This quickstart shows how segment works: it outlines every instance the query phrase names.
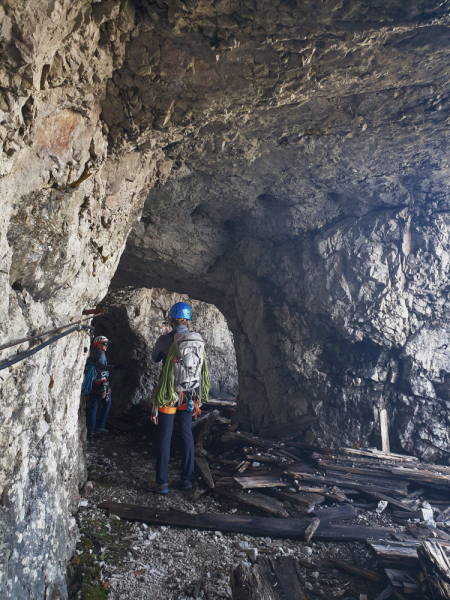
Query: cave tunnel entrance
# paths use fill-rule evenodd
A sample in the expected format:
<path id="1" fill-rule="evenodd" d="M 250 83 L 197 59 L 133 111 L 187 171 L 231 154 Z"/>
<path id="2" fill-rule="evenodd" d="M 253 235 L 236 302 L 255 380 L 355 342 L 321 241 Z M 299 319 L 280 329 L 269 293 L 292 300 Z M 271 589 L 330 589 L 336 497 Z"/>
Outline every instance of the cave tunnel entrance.
<path id="1" fill-rule="evenodd" d="M 238 376 L 233 336 L 222 313 L 213 305 L 193 299 L 186 295 L 176 294 L 160 288 L 152 288 L 112 287 L 102 302 L 102 306 L 108 307 L 108 313 L 94 320 L 96 335 L 105 335 L 111 342 L 107 355 L 108 361 L 112 364 L 122 364 L 126 367 L 113 374 L 112 383 L 112 401 L 110 418 L 117 419 L 135 405 L 148 406 L 161 371 L 161 363 L 157 364 L 152 360 L 151 354 L 156 341 L 163 331 L 163 323 L 167 321 L 169 309 L 174 303 L 182 301 L 189 303 L 192 308 L 192 321 L 189 329 L 200 333 L 205 341 L 211 384 L 210 397 L 215 398 L 236 397 L 238 392 Z"/>

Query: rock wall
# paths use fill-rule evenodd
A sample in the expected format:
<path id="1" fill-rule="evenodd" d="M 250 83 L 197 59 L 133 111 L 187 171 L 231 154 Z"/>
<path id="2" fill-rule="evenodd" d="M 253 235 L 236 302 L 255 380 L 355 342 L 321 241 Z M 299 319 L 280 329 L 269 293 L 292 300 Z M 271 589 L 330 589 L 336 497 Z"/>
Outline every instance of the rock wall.
<path id="1" fill-rule="evenodd" d="M 108 314 L 93 320 L 97 335 L 105 335 L 112 341 L 107 355 L 112 364 L 126 364 L 125 368 L 113 374 L 112 385 L 113 401 L 110 415 L 119 417 L 123 410 L 139 403 L 148 404 L 159 377 L 161 364 L 155 364 L 150 356 L 157 339 L 161 334 L 163 321 L 167 322 L 169 309 L 174 303 L 182 301 L 189 303 L 192 308 L 192 322 L 190 328 L 202 334 L 207 354 L 211 384 L 210 397 L 237 395 L 238 387 L 236 359 L 233 339 L 223 316 L 214 306 L 177 294 L 173 294 L 161 289 L 146 289 L 125 288 L 111 290 L 100 304 L 108 307 Z"/>
<path id="2" fill-rule="evenodd" d="M 119 2 L 110 14 L 108 6 L 83 2 L 34 0 L 30 2 L 3 2 L 0 8 L 0 201 L 0 343 L 25 337 L 79 318 L 83 309 L 95 306 L 107 291 L 131 226 L 139 216 L 145 192 L 157 169 L 158 155 L 132 153 L 121 156 L 108 155 L 107 129 L 99 115 L 107 81 L 120 63 L 135 19 L 128 5 L 119 13 Z M 80 383 L 89 340 L 86 333 L 77 333 L 63 339 L 29 359 L 0 372 L 0 563 L 0 597 L 5 598 L 67 598 L 65 567 L 74 550 L 75 524 L 72 514 L 78 507 L 78 486 L 84 477 L 83 420 L 79 421 Z M 103 24 L 114 16 L 117 38 L 106 38 Z M 0 353 L 1 360 L 29 348 L 26 343 Z"/>

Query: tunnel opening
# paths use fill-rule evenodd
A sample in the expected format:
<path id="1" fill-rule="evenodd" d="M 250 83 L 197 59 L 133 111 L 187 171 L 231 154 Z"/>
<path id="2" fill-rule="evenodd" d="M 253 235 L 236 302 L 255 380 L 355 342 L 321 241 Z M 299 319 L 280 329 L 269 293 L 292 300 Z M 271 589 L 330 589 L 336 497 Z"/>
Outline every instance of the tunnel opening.
<path id="1" fill-rule="evenodd" d="M 159 336 L 169 331 L 168 322 L 168 314 L 171 306 L 177 302 L 186 302 L 192 307 L 192 320 L 188 328 L 201 334 L 205 342 L 205 349 L 207 353 L 211 386 L 210 397 L 220 399 L 238 397 L 238 376 L 233 336 L 222 313 L 213 305 L 193 299 L 188 296 L 171 292 L 160 288 L 117 288 L 113 287 L 108 293 L 99 307 L 107 307 L 109 313 L 93 319 L 96 335 L 106 336 L 111 342 L 108 351 L 107 357 L 111 364 L 121 364 L 124 368 L 114 373 L 112 378 L 113 398 L 110 413 L 111 418 L 116 419 L 134 407 L 148 408 L 153 391 L 157 384 L 161 371 L 162 363 L 156 364 L 152 359 L 152 351 Z"/>

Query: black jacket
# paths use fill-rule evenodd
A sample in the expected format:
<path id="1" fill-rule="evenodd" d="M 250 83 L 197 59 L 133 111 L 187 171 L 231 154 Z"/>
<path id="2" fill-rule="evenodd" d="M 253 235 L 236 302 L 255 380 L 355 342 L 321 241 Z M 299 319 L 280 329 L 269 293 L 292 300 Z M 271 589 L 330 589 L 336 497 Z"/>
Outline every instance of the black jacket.
<path id="1" fill-rule="evenodd" d="M 108 380 L 110 373 L 113 369 L 113 365 L 107 365 L 106 355 L 104 351 L 95 347 L 93 355 L 93 361 L 97 368 L 93 383 L 97 384 Z"/>

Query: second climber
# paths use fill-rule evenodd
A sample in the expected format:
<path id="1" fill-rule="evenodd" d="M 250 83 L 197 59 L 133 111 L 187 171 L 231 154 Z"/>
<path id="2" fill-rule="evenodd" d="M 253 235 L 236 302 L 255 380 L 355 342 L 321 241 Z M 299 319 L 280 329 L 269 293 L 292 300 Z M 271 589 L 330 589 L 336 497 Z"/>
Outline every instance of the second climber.
<path id="1" fill-rule="evenodd" d="M 194 443 L 191 429 L 194 412 L 199 412 L 202 401 L 207 401 L 210 386 L 204 342 L 200 334 L 189 330 L 187 325 L 191 319 L 191 307 L 183 302 L 178 302 L 168 311 L 172 331 L 159 337 L 153 350 L 152 357 L 155 362 L 164 362 L 160 378 L 152 398 L 152 408 L 153 418 L 158 424 L 158 433 L 156 467 L 156 482 L 147 487 L 148 491 L 161 494 L 168 493 L 168 467 L 170 455 L 170 446 L 175 418 L 176 416 L 179 424 L 182 447 L 182 460 L 180 488 L 186 490 L 192 488 L 192 478 L 194 467 Z"/>

